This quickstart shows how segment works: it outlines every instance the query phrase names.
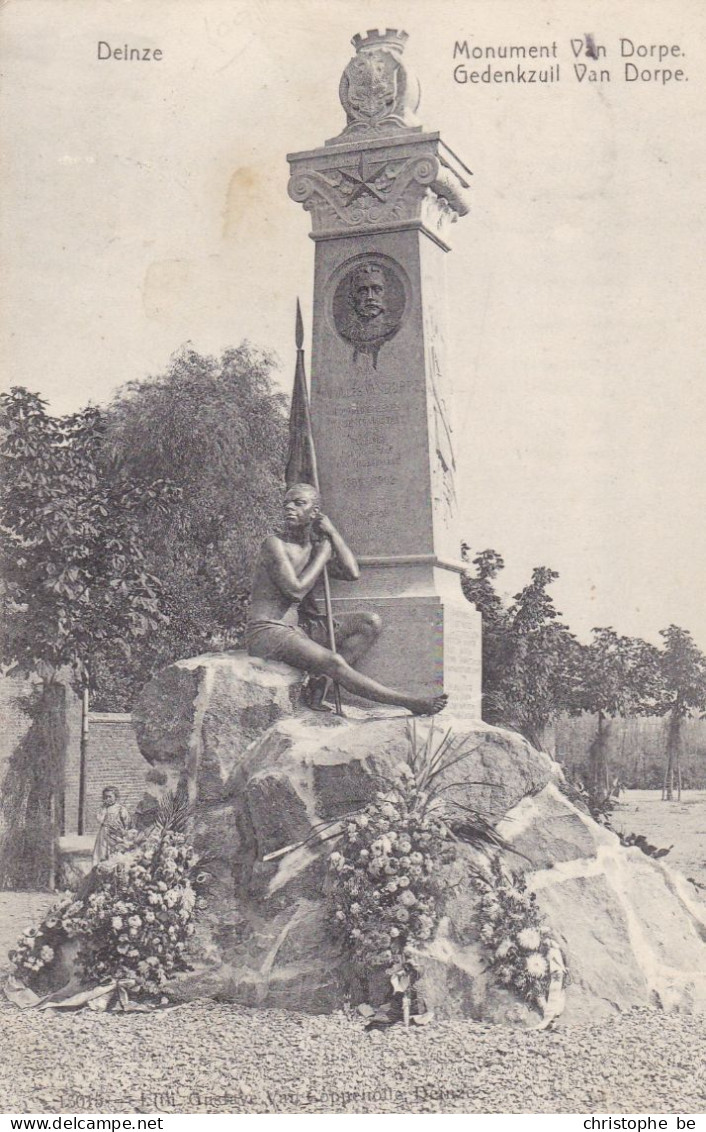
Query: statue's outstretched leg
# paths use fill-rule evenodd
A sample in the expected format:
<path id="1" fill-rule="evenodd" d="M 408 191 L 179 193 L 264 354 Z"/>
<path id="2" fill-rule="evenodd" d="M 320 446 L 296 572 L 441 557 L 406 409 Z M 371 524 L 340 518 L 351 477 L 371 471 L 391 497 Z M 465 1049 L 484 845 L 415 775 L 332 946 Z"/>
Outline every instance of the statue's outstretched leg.
<path id="1" fill-rule="evenodd" d="M 357 611 L 337 616 L 335 623 L 336 650 L 352 668 L 369 650 L 378 638 L 382 630 L 382 621 L 377 613 Z M 323 674 L 310 677 L 308 683 L 308 705 L 312 710 L 325 711 L 333 710 L 331 706 L 333 683 L 333 679 Z M 312 634 L 312 639 L 317 643 L 327 647 L 326 627 L 320 622 Z"/>
<path id="2" fill-rule="evenodd" d="M 353 694 L 378 703 L 402 707 L 418 715 L 436 714 L 446 706 L 448 697 L 444 694 L 426 697 L 411 696 L 390 688 L 356 671 L 342 655 L 318 644 L 300 632 L 293 632 L 283 641 L 279 640 L 276 659 L 307 672 L 328 677 Z"/>
<path id="3" fill-rule="evenodd" d="M 379 703 L 404 707 L 416 715 L 431 715 L 439 713 L 446 707 L 448 696 L 444 694 L 428 697 L 414 697 L 405 695 L 365 676 L 349 666 L 339 654 L 330 653 L 332 670 L 326 673 L 351 693 Z"/>

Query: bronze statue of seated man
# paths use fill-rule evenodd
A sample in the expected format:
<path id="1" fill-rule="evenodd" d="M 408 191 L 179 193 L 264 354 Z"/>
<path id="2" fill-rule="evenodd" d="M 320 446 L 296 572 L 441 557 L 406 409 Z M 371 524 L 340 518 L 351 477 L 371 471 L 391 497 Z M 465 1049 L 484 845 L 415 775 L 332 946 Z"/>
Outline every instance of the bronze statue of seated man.
<path id="1" fill-rule="evenodd" d="M 382 622 L 376 614 L 362 612 L 342 615 L 336 622 L 336 652 L 326 645 L 325 621 L 319 614 L 312 597 L 312 591 L 328 562 L 335 558 L 338 576 L 353 581 L 360 576 L 355 557 L 329 518 L 322 513 L 319 493 L 310 484 L 295 484 L 284 496 L 284 524 L 281 530 L 268 536 L 262 544 L 254 574 L 246 633 L 247 650 L 251 656 L 284 662 L 309 674 L 314 686 L 312 707 L 321 709 L 328 684 L 332 681 L 353 694 L 380 703 L 403 707 L 417 715 L 436 714 L 446 706 L 447 696 L 443 694 L 429 697 L 411 696 L 390 688 L 358 672 L 353 666 L 368 650 L 380 634 Z"/>

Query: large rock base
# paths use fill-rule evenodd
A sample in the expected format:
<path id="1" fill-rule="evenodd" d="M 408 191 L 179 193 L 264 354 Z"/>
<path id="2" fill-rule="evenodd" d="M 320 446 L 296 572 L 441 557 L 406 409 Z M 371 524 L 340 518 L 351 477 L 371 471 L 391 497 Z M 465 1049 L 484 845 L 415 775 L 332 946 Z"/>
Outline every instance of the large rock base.
<path id="1" fill-rule="evenodd" d="M 179 780 L 186 781 L 192 802 L 222 797 L 224 785 L 234 765 L 248 745 L 279 719 L 291 716 L 298 709 L 304 674 L 286 665 L 250 657 L 240 651 L 202 655 L 177 662 L 164 669 L 144 687 L 131 715 L 141 753 L 148 761 L 166 769 L 173 787 Z"/>
<path id="2" fill-rule="evenodd" d="M 706 1013 L 706 906 L 697 899 L 694 887 L 659 861 L 654 861 L 635 848 L 623 848 L 617 837 L 572 805 L 558 788 L 556 780 L 509 811 L 497 830 L 530 860 L 507 861 L 514 871 L 523 872 L 529 888 L 536 893 L 538 906 L 563 953 L 569 973 L 563 1024 L 589 1024 L 615 1013 L 637 1007 Z M 486 953 L 480 941 L 475 900 L 461 887 L 453 892 L 445 918 L 430 948 L 421 990 L 440 1018 L 472 1017 L 479 1020 L 532 1025 L 538 1017 L 497 985 L 485 968 Z"/>
<path id="3" fill-rule="evenodd" d="M 264 673 L 277 686 L 234 688 L 232 664 L 227 678 L 199 674 L 203 711 L 193 711 L 193 673 L 213 663 L 200 657 L 144 694 L 156 719 L 160 693 L 190 679 L 193 732 L 182 721 L 171 759 L 195 801 L 194 834 L 198 848 L 213 857 L 214 884 L 198 926 L 193 970 L 173 982 L 168 991 L 176 1001 L 208 996 L 249 1005 L 323 1013 L 382 994 L 381 980 L 358 981 L 331 935 L 327 906 L 328 856 L 336 842 L 325 842 L 326 824 L 366 803 L 407 755 L 411 718 L 386 708 L 364 712 L 347 707 L 347 719 L 297 709 L 292 671 Z M 451 772 L 453 799 L 498 821 L 498 831 L 518 851 L 506 863 L 524 876 L 565 956 L 570 975 L 564 1020 L 567 1024 L 588 1023 L 614 1012 L 635 1007 L 706 1012 L 706 908 L 687 881 L 634 848 L 628 849 L 563 796 L 558 766 L 517 735 L 471 719 L 444 714 L 439 720 L 416 720 L 418 740 L 434 726 L 440 738 L 449 727 L 467 753 Z M 492 980 L 481 940 L 477 895 L 471 876 L 475 850 L 460 845 L 441 924 L 424 957 L 419 988 L 426 1003 L 442 1018 L 465 1017 L 508 1024 L 536 1025 L 540 1018 Z M 242 723 L 242 706 L 264 694 L 279 717 L 251 741 Z M 142 748 L 147 758 L 169 762 L 169 745 L 151 739 Z M 307 844 L 266 863 L 264 856 L 303 841 Z"/>

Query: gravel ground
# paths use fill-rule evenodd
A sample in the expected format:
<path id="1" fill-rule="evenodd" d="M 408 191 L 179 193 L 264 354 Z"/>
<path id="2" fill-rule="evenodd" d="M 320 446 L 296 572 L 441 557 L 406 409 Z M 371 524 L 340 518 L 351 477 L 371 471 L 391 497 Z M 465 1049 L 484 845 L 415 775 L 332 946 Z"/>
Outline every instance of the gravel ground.
<path id="1" fill-rule="evenodd" d="M 365 1033 L 360 1022 L 341 1014 L 320 1017 L 251 1009 L 202 1001 L 146 1015 L 132 1015 L 19 1011 L 4 1000 L 0 1006 L 2 1049 L 0 1111 L 24 1113 L 284 1113 L 291 1112 L 408 1113 L 629 1113 L 633 1112 L 700 1113 L 706 1109 L 706 1039 L 702 1018 L 635 1011 L 594 1027 L 538 1033 L 466 1022 L 442 1023 L 405 1033 L 400 1026 L 386 1032 Z M 24 926 L 52 902 L 45 894 L 0 893 L 0 944 L 3 956 Z"/>

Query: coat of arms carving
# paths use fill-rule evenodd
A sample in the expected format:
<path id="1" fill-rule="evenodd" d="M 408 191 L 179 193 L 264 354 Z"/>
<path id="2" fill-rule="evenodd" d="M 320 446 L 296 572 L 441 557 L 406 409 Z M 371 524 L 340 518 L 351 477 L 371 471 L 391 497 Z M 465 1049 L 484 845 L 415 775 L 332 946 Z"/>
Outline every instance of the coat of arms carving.
<path id="1" fill-rule="evenodd" d="M 377 129 L 381 126 L 409 127 L 417 125 L 414 113 L 419 103 L 419 85 L 401 60 L 407 35 L 388 28 L 384 33 L 369 30 L 366 37 L 356 36 L 353 41 L 358 53 L 348 64 L 342 76 L 339 91 L 341 102 L 346 112 L 348 125 L 344 133 L 365 129 Z"/>
<path id="2" fill-rule="evenodd" d="M 345 73 L 347 80 L 347 107 L 349 114 L 357 120 L 368 120 L 371 124 L 383 117 L 393 115 L 397 96 L 397 73 L 399 65 L 388 52 L 376 51 L 363 55 L 357 56 L 349 63 Z"/>

